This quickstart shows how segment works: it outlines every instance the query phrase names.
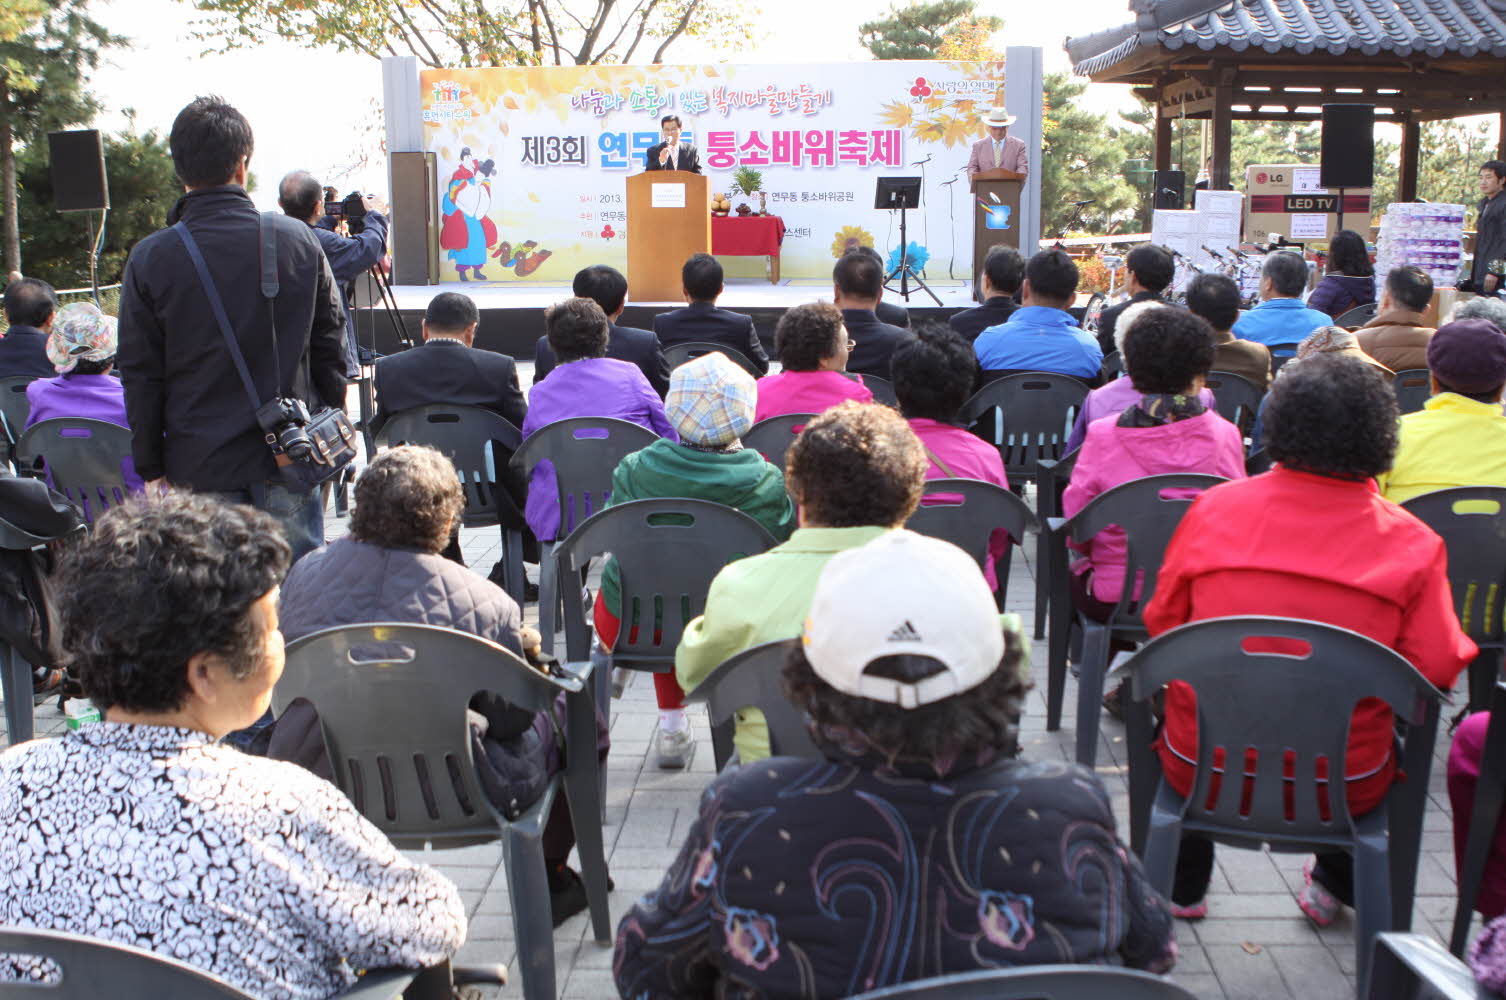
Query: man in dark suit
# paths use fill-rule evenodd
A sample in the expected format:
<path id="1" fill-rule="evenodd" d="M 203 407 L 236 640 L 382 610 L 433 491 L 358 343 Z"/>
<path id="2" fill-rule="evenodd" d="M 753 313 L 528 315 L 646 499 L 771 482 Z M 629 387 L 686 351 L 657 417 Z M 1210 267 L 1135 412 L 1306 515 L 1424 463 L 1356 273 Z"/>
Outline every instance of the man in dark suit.
<path id="1" fill-rule="evenodd" d="M 606 356 L 636 364 L 661 398 L 667 394 L 669 383 L 669 367 L 658 338 L 650 331 L 620 326 L 616 322 L 625 308 L 627 301 L 627 281 L 622 273 L 607 265 L 593 265 L 576 273 L 572 286 L 573 294 L 578 297 L 590 298 L 602 308 L 609 318 L 609 338 Z M 536 344 L 533 382 L 538 384 L 558 363 L 546 337 L 540 337 Z"/>
<path id="2" fill-rule="evenodd" d="M 440 403 L 477 406 L 492 411 L 521 429 L 528 408 L 519 385 L 514 359 L 506 355 L 472 347 L 479 316 L 477 307 L 467 295 L 445 291 L 429 302 L 422 323 L 423 345 L 378 359 L 375 370 L 376 414 L 373 420 L 373 432 L 379 430 L 393 413 L 419 406 Z"/>
<path id="3" fill-rule="evenodd" d="M 648 149 L 646 153 L 646 170 L 679 170 L 700 174 L 701 170 L 697 148 L 692 144 L 679 142 L 683 126 L 677 115 L 666 115 L 661 120 L 661 130 L 664 140 Z"/>
<path id="4" fill-rule="evenodd" d="M 907 307 L 898 302 L 881 299 L 873 310 L 881 322 L 908 329 L 910 325 L 910 319 Z M 849 253 L 858 253 L 869 257 L 878 262 L 881 268 L 887 270 L 883 257 L 872 246 L 860 245 L 845 251 Z"/>
<path id="5" fill-rule="evenodd" d="M 884 274 L 882 266 L 875 258 L 859 253 L 847 253 L 838 259 L 833 271 L 835 305 L 842 311 L 844 325 L 850 338 L 855 344 L 850 353 L 846 370 L 851 373 L 873 375 L 888 380 L 890 376 L 890 361 L 894 348 L 907 333 L 903 328 L 882 322 L 873 311 L 882 297 Z"/>
<path id="6" fill-rule="evenodd" d="M 1025 261 L 1021 254 L 1012 247 L 994 246 L 988 250 L 981 272 L 981 289 L 984 301 L 982 305 L 959 311 L 950 318 L 949 323 L 952 329 L 972 342 L 987 328 L 1001 324 L 1019 307 L 1012 298 L 1019 290 L 1024 275 Z"/>
<path id="7" fill-rule="evenodd" d="M 762 375 L 768 372 L 769 360 L 750 317 L 715 307 L 715 303 L 724 286 L 724 269 L 712 255 L 701 253 L 689 257 L 682 269 L 682 286 L 688 307 L 660 314 L 654 318 L 653 326 L 660 343 L 667 346 L 685 342 L 702 342 L 723 345 L 747 357 Z"/>
<path id="8" fill-rule="evenodd" d="M 1099 320 L 1097 338 L 1105 355 L 1117 349 L 1115 335 L 1118 318 L 1130 305 L 1140 302 L 1160 300 L 1164 291 L 1171 283 L 1175 273 L 1175 261 L 1170 251 L 1156 244 L 1143 244 L 1131 250 L 1125 259 L 1126 275 L 1126 290 L 1131 294 L 1127 300 L 1102 311 Z"/>
<path id="9" fill-rule="evenodd" d="M 0 377 L 21 376 L 54 377 L 57 373 L 46 353 L 46 344 L 59 303 L 54 291 L 48 283 L 39 279 L 22 277 L 11 281 L 4 289 L 4 310 L 8 326 L 4 338 L 0 340 Z"/>

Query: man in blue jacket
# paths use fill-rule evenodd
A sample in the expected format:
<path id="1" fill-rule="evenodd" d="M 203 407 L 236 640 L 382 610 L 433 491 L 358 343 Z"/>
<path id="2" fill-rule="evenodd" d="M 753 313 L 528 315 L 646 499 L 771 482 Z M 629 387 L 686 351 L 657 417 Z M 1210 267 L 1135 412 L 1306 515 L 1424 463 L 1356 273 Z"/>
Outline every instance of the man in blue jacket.
<path id="1" fill-rule="evenodd" d="M 1004 323 L 985 329 L 973 343 L 984 376 L 1017 371 L 1052 372 L 1091 381 L 1099 378 L 1103 354 L 1096 338 L 1081 329 L 1068 310 L 1075 299 L 1080 270 L 1063 250 L 1053 248 L 1036 253 L 1027 263 L 1021 290 L 1024 306 L 1014 311 Z"/>
<path id="2" fill-rule="evenodd" d="M 1257 342 L 1270 347 L 1301 342 L 1316 329 L 1332 325 L 1333 319 L 1326 313 L 1306 307 L 1301 298 L 1308 280 L 1308 265 L 1300 254 L 1288 251 L 1276 251 L 1267 255 L 1263 265 L 1260 286 L 1261 302 L 1236 322 L 1232 331 L 1237 338 Z"/>

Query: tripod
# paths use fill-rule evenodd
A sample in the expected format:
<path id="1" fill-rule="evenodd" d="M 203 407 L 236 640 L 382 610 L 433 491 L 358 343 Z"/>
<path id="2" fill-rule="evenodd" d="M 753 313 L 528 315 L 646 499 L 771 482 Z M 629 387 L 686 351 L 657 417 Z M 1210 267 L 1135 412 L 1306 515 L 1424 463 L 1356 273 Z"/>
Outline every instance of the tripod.
<path id="1" fill-rule="evenodd" d="M 367 463 L 375 456 L 375 441 L 371 427 L 374 417 L 374 367 L 377 356 L 375 342 L 377 303 L 385 313 L 397 341 L 406 349 L 415 345 L 402 322 L 390 281 L 377 263 L 365 272 L 367 301 L 372 304 L 359 314 L 366 316 L 366 322 L 356 321 L 357 347 L 359 424 L 365 446 Z M 347 466 L 337 481 L 335 496 L 336 516 L 343 516 L 348 510 L 348 487 L 354 475 L 354 466 Z M 355 295 L 346 295 L 347 301 L 354 301 Z M 353 282 L 350 291 L 355 292 Z"/>
<path id="2" fill-rule="evenodd" d="M 942 305 L 941 300 L 928 286 L 909 262 L 906 217 L 908 207 L 905 201 L 901 201 L 899 209 L 900 215 L 900 259 L 894 270 L 885 279 L 885 290 L 893 290 L 890 286 L 897 275 L 900 281 L 899 294 L 908 303 L 911 292 L 909 286 L 912 280 L 916 285 L 933 299 L 938 307 Z"/>

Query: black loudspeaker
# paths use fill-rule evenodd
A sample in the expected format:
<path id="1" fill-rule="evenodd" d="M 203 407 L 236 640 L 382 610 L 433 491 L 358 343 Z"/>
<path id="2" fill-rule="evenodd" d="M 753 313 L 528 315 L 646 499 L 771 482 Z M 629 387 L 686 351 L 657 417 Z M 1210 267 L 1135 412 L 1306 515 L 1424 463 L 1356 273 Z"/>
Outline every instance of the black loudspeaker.
<path id="1" fill-rule="evenodd" d="M 1324 104 L 1322 108 L 1322 123 L 1320 173 L 1320 185 L 1325 188 L 1370 188 L 1373 184 L 1374 144 L 1374 104 Z"/>
<path id="2" fill-rule="evenodd" d="M 1185 207 L 1185 172 L 1180 170 L 1154 171 L 1153 181 L 1154 185 L 1153 204 L 1155 209 L 1165 209 L 1180 210 Z"/>
<path id="3" fill-rule="evenodd" d="M 101 136 L 99 130 L 78 130 L 48 133 L 51 176 L 57 210 L 65 212 L 109 209 L 110 204 Z"/>

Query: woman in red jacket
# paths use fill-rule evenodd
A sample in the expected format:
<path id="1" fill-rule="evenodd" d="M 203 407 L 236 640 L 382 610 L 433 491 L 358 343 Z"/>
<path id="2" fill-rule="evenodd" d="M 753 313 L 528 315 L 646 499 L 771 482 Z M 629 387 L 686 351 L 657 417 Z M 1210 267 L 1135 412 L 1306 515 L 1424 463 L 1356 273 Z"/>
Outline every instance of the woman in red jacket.
<path id="1" fill-rule="evenodd" d="M 1446 690 L 1477 652 L 1453 613 L 1443 541 L 1417 518 L 1379 495 L 1373 478 L 1390 467 L 1397 443 L 1397 411 L 1391 388 L 1364 362 L 1345 357 L 1315 357 L 1272 386 L 1265 417 L 1269 452 L 1278 465 L 1265 475 L 1212 487 L 1191 506 L 1169 546 L 1145 620 L 1152 636 L 1186 623 L 1220 616 L 1263 615 L 1315 619 L 1363 634 L 1398 651 L 1435 685 Z M 1396 773 L 1390 709 L 1376 698 L 1359 702 L 1351 722 L 1348 746 L 1347 800 L 1354 815 L 1378 806 Z M 1195 697 L 1187 684 L 1173 683 L 1167 690 L 1165 721 L 1158 747 L 1167 780 L 1183 795 L 1190 793 L 1197 742 Z M 1308 864 L 1298 905 L 1319 925 L 1327 925 L 1352 897 L 1352 860 L 1337 851 Z M 1172 898 L 1177 915 L 1195 919 L 1207 914 L 1205 895 L 1212 867 L 1212 842 L 1191 835 L 1183 840 Z"/>

